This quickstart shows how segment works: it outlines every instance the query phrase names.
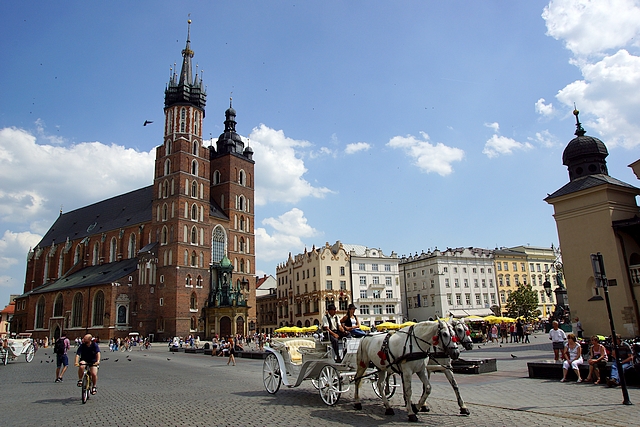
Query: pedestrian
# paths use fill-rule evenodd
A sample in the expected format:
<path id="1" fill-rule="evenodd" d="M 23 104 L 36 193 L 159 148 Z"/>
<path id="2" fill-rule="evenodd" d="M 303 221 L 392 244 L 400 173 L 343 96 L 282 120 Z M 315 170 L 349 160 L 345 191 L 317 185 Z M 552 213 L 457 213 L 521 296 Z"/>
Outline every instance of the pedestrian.
<path id="1" fill-rule="evenodd" d="M 549 332 L 549 338 L 552 342 L 552 346 L 554 353 L 555 362 L 559 362 L 561 353 L 564 349 L 566 338 L 565 332 L 561 329 L 559 329 L 559 325 L 557 321 L 554 320 L 552 324 L 552 328 Z"/>
<path id="2" fill-rule="evenodd" d="M 575 318 L 576 324 L 577 337 L 581 339 L 583 338 L 583 329 L 582 324 L 578 317 Z"/>
<path id="3" fill-rule="evenodd" d="M 507 331 L 507 326 L 505 322 L 502 322 L 500 325 L 500 331 L 501 343 L 504 343 L 506 339 L 508 344 Z"/>
<path id="4" fill-rule="evenodd" d="M 491 337 L 491 343 L 495 339 L 496 344 L 498 341 L 498 328 L 496 324 L 493 324 L 491 328 L 491 333 L 490 331 Z"/>
<path id="5" fill-rule="evenodd" d="M 516 327 L 514 323 L 511 323 L 509 327 L 510 339 L 510 343 L 517 342 Z"/>
<path id="6" fill-rule="evenodd" d="M 70 343 L 65 334 L 64 331 L 56 341 L 54 345 L 54 352 L 56 355 L 56 378 L 55 383 L 63 382 L 63 378 L 64 374 L 68 367 L 68 359 L 67 352 L 70 347 Z"/>
<path id="7" fill-rule="evenodd" d="M 525 323 L 523 326 L 524 341 L 522 342 L 526 343 L 530 343 L 529 337 L 531 332 L 532 327 L 529 323 Z"/>
<path id="8" fill-rule="evenodd" d="M 563 358 L 564 358 L 563 367 L 563 377 L 561 382 L 566 382 L 569 368 L 573 369 L 577 376 L 577 382 L 579 383 L 583 381 L 580 375 L 579 366 L 583 363 L 583 359 L 581 353 L 581 346 L 576 342 L 576 337 L 573 333 L 567 334 L 567 344 L 564 349 Z"/>
<path id="9" fill-rule="evenodd" d="M 516 325 L 517 342 L 523 343 L 524 341 L 524 332 L 523 321 L 522 319 L 518 319 Z"/>
<path id="10" fill-rule="evenodd" d="M 227 343 L 228 345 L 228 353 L 229 355 L 227 364 L 228 366 L 230 362 L 232 362 L 234 367 L 236 365 L 234 356 L 235 354 L 235 350 L 234 339 L 230 337 Z"/>

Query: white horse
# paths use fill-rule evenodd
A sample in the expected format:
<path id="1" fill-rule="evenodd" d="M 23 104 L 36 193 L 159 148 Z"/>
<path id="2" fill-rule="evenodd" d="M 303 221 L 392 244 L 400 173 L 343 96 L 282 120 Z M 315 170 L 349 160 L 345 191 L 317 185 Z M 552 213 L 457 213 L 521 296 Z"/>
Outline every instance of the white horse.
<path id="1" fill-rule="evenodd" d="M 450 324 L 441 320 L 421 322 L 401 329 L 394 333 L 365 336 L 361 341 L 357 354 L 357 367 L 355 387 L 355 409 L 361 410 L 362 406 L 359 399 L 359 387 L 366 369 L 372 364 L 378 369 L 378 390 L 384 390 L 387 375 L 390 371 L 400 374 L 402 378 L 404 400 L 410 422 L 418 422 L 415 409 L 422 407 L 431 391 L 431 387 L 426 372 L 426 360 L 432 354 L 438 351 L 444 351 L 450 358 L 457 359 L 459 355 L 459 350 L 456 343 L 457 339 Z M 423 392 L 417 406 L 413 406 L 411 400 L 412 393 L 411 386 L 411 378 L 413 373 L 417 374 L 423 384 Z M 393 411 L 384 392 L 380 393 L 386 410 L 385 415 L 394 415 Z"/>
<path id="2" fill-rule="evenodd" d="M 460 394 L 458 386 L 453 374 L 450 357 L 443 353 L 436 353 L 429 358 L 426 368 L 427 370 L 427 375 L 429 379 L 432 372 L 443 372 L 451 385 L 456 395 L 461 414 L 469 416 L 470 412 L 466 406 Z M 464 321 L 455 319 L 450 322 L 458 341 L 466 350 L 472 350 L 473 344 L 470 335 L 470 330 Z M 426 407 L 421 407 L 421 411 L 429 411 Z"/>

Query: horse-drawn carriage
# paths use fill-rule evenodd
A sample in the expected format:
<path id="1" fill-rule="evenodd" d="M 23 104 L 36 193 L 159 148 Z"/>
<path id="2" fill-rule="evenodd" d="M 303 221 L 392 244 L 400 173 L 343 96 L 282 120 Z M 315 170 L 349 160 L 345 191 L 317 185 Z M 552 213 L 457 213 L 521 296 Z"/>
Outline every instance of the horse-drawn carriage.
<path id="1" fill-rule="evenodd" d="M 35 348 L 32 339 L 30 338 L 31 334 L 20 334 L 14 339 L 9 338 L 2 340 L 0 348 L 0 363 L 6 365 L 9 360 L 14 360 L 21 355 L 25 355 L 26 362 L 30 362 L 33 360 L 35 353 Z"/>
<path id="2" fill-rule="evenodd" d="M 335 356 L 330 342 L 316 336 L 305 338 L 273 338 L 269 347 L 265 347 L 268 353 L 263 364 L 263 380 L 266 391 L 271 394 L 275 394 L 282 384 L 290 388 L 297 387 L 308 379 L 317 390 L 324 403 L 328 405 L 335 405 L 342 394 L 348 391 L 355 379 L 356 361 L 356 353 L 362 338 L 343 338 L 340 342 L 340 351 L 344 356 L 339 364 L 334 362 Z M 387 398 L 392 397 L 398 384 L 398 378 L 394 375 L 389 378 L 385 387 Z M 379 396 L 377 371 L 371 369 L 364 376 L 371 381 L 374 392 Z"/>
<path id="3" fill-rule="evenodd" d="M 359 387 L 363 379 L 371 381 L 374 392 L 383 400 L 388 414 L 394 413 L 388 403 L 402 379 L 404 397 L 410 421 L 418 421 L 415 412 L 424 405 L 431 389 L 427 376 L 429 357 L 433 358 L 431 371 L 451 370 L 450 361 L 459 357 L 458 341 L 470 350 L 471 342 L 468 329 L 463 323 L 439 321 L 423 322 L 392 332 L 371 334 L 362 338 L 348 338 L 342 340 L 342 362 L 336 364 L 330 343 L 316 338 L 296 338 L 274 339 L 263 364 L 263 383 L 268 393 L 274 394 L 279 390 L 281 383 L 288 387 L 296 387 L 306 380 L 310 380 L 326 404 L 333 405 L 337 403 L 341 395 L 350 390 L 350 384 L 355 384 L 355 409 L 362 409 L 359 399 Z M 423 393 L 417 406 L 411 404 L 411 375 L 417 373 L 424 385 Z M 456 391 L 462 414 L 469 413 L 460 397 L 454 380 L 452 385 Z"/>

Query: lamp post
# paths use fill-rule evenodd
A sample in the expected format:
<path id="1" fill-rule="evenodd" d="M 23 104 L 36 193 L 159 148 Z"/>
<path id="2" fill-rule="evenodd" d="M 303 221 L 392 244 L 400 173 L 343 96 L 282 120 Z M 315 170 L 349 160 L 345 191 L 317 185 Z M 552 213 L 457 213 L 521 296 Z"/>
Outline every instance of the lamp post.
<path id="1" fill-rule="evenodd" d="M 591 254 L 590 256 L 596 284 L 596 288 L 602 288 L 604 292 L 607 311 L 609 319 L 612 340 L 616 353 L 615 361 L 619 375 L 623 398 L 623 404 L 626 405 L 631 405 L 631 403 L 626 385 L 625 374 L 622 368 L 620 360 L 618 356 L 619 352 L 619 347 L 612 314 L 608 290 L 608 282 L 605 271 L 604 263 L 602 255 L 598 252 L 597 254 Z M 590 301 L 595 301 L 602 300 L 601 295 L 596 295 L 588 300 Z"/>

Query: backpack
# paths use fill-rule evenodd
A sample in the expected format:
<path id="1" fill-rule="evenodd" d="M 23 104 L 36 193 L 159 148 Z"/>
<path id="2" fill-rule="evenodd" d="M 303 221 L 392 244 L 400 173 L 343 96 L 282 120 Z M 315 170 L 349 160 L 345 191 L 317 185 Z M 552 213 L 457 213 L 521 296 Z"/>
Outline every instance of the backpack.
<path id="1" fill-rule="evenodd" d="M 62 338 L 58 338 L 55 343 L 54 346 L 54 353 L 59 354 L 64 354 L 65 350 L 65 340 Z"/>

